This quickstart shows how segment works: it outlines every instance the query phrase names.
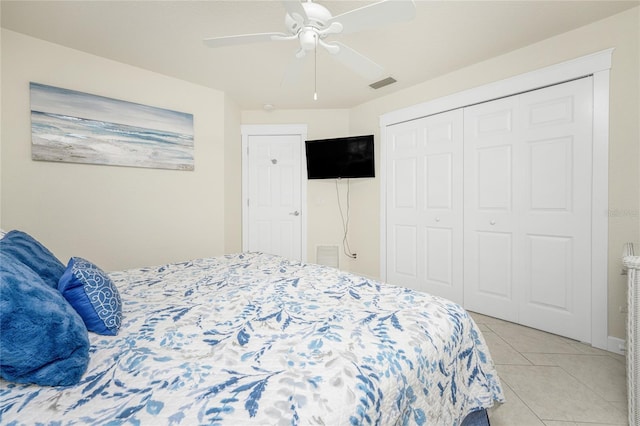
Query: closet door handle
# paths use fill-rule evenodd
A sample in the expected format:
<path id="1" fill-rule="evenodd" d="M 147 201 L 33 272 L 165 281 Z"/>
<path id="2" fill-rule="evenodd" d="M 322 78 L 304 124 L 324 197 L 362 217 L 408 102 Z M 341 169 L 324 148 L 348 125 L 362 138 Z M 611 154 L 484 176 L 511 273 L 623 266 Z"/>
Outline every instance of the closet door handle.
<path id="1" fill-rule="evenodd" d="M 435 220 L 436 222 L 440 222 L 440 218 L 438 217 L 436 217 Z"/>
<path id="2" fill-rule="evenodd" d="M 295 212 L 290 212 L 289 215 L 298 216 L 300 215 L 300 212 L 298 211 L 293 211 Z"/>
<path id="3" fill-rule="evenodd" d="M 491 225 L 495 225 L 496 223 L 496 221 L 494 220 L 492 220 L 488 223 Z"/>

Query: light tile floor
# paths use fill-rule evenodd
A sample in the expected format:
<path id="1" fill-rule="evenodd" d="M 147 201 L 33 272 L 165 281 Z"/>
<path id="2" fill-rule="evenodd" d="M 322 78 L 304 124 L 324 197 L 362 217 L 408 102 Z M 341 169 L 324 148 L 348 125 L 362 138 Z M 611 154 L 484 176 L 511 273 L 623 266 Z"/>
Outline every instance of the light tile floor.
<path id="1" fill-rule="evenodd" d="M 479 314 L 471 313 L 485 337 L 502 383 L 507 402 L 489 410 L 491 426 L 582 426 L 627 425 L 626 378 L 625 357 L 597 349 L 576 341 Z"/>

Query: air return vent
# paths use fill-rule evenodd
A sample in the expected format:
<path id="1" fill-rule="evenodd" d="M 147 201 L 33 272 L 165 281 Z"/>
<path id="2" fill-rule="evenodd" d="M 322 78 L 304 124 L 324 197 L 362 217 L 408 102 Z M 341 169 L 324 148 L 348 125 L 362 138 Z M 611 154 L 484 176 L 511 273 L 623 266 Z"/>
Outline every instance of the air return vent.
<path id="1" fill-rule="evenodd" d="M 326 246 L 322 245 L 316 247 L 316 263 L 322 265 L 330 266 L 338 269 L 339 263 L 338 246 Z"/>
<path id="2" fill-rule="evenodd" d="M 379 89 L 394 83 L 398 81 L 391 77 L 388 77 L 368 85 L 374 89 Z"/>

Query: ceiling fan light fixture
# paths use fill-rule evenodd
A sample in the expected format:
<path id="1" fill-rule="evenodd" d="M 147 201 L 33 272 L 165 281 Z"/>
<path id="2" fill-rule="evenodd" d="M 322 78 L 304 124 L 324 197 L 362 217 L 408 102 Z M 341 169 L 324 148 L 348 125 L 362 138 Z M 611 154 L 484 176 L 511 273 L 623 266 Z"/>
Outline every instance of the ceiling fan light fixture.
<path id="1" fill-rule="evenodd" d="M 300 32 L 299 39 L 301 48 L 307 51 L 315 50 L 317 44 L 318 36 L 315 30 L 309 28 L 305 28 Z"/>

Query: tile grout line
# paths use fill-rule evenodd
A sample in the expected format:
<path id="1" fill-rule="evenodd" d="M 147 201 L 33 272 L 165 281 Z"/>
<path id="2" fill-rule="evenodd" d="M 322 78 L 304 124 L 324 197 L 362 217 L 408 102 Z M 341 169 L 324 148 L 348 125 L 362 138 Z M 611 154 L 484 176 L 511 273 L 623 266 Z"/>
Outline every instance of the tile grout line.
<path id="1" fill-rule="evenodd" d="M 541 424 L 546 425 L 545 421 L 542 419 L 540 417 L 526 401 L 522 396 L 518 394 L 516 390 L 510 385 L 507 380 L 500 376 L 498 371 L 498 375 L 500 379 L 511 391 L 518 399 L 541 423 Z M 493 334 L 503 342 L 516 353 L 517 353 L 533 366 L 533 363 L 519 351 L 511 345 L 511 343 L 501 336 L 495 329 L 491 327 L 491 324 L 484 323 L 484 326 L 488 328 Z M 496 366 L 496 370 L 498 365 L 510 365 L 508 364 L 498 364 L 494 362 Z M 505 403 L 509 403 L 506 400 Z"/>
<path id="2" fill-rule="evenodd" d="M 615 405 L 598 394 L 593 388 L 557 363 L 556 361 L 550 361 L 554 364 L 546 365 L 540 365 L 536 364 L 522 352 L 517 349 L 504 337 L 489 323 L 483 322 L 478 322 L 478 324 L 482 324 L 502 342 L 530 364 L 529 365 L 515 364 L 524 367 L 530 366 L 535 367 L 541 367 L 558 368 L 589 390 L 598 398 L 613 410 L 617 411 L 618 409 Z M 556 352 L 531 352 L 532 354 L 566 356 L 577 356 L 581 357 L 585 356 L 592 357 L 609 358 L 619 362 L 618 359 L 607 354 L 588 353 L 581 351 L 579 347 L 574 345 L 581 342 L 573 341 L 569 341 L 561 336 L 556 336 L 550 333 L 548 337 L 570 346 L 575 352 L 570 353 Z M 521 395 L 505 380 L 499 375 L 500 379 L 513 393 L 522 403 L 543 425 L 547 425 L 546 421 L 553 422 L 560 422 L 560 420 L 552 419 L 543 419 L 538 415 Z M 508 366 L 513 364 L 499 364 L 494 362 L 496 366 L 501 365 Z"/>

